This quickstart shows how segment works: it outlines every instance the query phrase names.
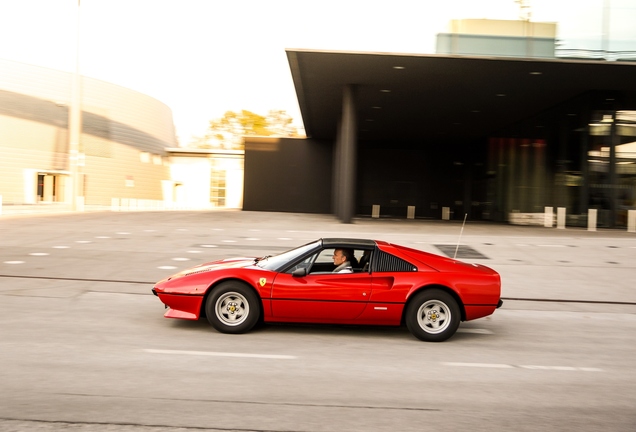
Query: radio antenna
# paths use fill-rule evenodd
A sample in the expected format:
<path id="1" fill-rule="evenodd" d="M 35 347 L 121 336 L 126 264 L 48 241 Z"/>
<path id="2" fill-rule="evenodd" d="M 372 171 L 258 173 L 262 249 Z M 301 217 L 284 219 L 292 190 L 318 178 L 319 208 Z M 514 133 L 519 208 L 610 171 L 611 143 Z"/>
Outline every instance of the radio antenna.
<path id="1" fill-rule="evenodd" d="M 466 212 L 464 218 L 460 233 L 456 247 L 455 252 L 453 259 L 456 259 L 456 257 L 461 239 L 462 236 L 465 223 L 466 223 L 467 214 Z"/>

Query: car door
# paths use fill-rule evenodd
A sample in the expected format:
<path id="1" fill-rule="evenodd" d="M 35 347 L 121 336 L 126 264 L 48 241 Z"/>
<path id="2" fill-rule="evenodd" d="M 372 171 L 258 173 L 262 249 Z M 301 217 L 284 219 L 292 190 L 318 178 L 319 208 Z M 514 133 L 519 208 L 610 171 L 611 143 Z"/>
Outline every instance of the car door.
<path id="1" fill-rule="evenodd" d="M 291 275 L 292 269 L 288 272 L 278 274 L 273 284 L 272 293 L 272 315 L 275 320 L 289 322 L 343 323 L 352 322 L 365 310 L 371 290 L 371 278 L 369 272 L 341 273 L 332 273 L 333 263 L 331 259 L 333 249 L 329 250 L 325 249 L 313 259 L 313 264 L 308 267 L 309 274 L 302 276 Z M 329 268 L 329 271 L 312 272 L 311 268 L 323 270 Z"/>

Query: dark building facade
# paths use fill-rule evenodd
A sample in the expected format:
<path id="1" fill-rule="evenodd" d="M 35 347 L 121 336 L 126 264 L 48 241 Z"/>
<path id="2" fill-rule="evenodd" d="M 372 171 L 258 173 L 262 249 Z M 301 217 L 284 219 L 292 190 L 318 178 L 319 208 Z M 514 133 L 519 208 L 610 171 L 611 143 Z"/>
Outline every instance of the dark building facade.
<path id="1" fill-rule="evenodd" d="M 585 226 L 590 208 L 598 211 L 598 226 L 625 227 L 629 210 L 636 210 L 636 79 L 636 63 L 550 59 L 512 59 L 506 58 L 376 54 L 294 50 L 287 52 L 308 138 L 307 140 L 280 141 L 267 152 L 246 138 L 244 208 L 251 210 L 297 211 L 333 213 L 346 223 L 356 216 L 369 216 L 379 207 L 380 216 L 406 217 L 410 208 L 415 218 L 453 218 L 517 223 L 542 217 L 546 207 L 566 209 L 567 224 Z"/>

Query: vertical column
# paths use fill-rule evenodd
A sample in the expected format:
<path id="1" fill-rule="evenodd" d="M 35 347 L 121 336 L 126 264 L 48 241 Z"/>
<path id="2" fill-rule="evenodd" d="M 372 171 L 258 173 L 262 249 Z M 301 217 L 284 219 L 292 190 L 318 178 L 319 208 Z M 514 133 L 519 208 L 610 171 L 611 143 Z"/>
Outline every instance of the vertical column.
<path id="1" fill-rule="evenodd" d="M 507 158 L 508 162 L 506 184 L 507 182 L 507 196 L 504 216 L 506 221 L 508 221 L 510 217 L 510 213 L 514 210 L 519 210 L 518 205 L 518 189 L 517 176 L 514 174 L 517 167 L 517 159 L 516 148 L 517 140 L 513 138 L 507 139 L 507 152 L 508 150 Z"/>
<path id="2" fill-rule="evenodd" d="M 71 99 L 69 107 L 69 121 L 68 119 L 70 165 L 71 177 L 70 175 L 72 193 L 71 198 L 72 210 L 78 210 L 78 197 L 80 193 L 79 162 L 79 153 L 81 134 L 82 130 L 81 93 L 80 58 L 80 22 L 81 18 L 80 7 L 80 0 L 78 0 L 77 6 L 76 29 L 76 47 L 75 70 L 73 74 Z"/>
<path id="3" fill-rule="evenodd" d="M 589 187 L 590 183 L 589 174 L 588 150 L 589 136 L 588 138 L 589 131 L 589 127 L 588 125 L 580 135 L 580 151 L 582 186 L 580 189 L 579 200 L 579 207 L 578 214 L 584 214 L 589 205 Z"/>
<path id="4" fill-rule="evenodd" d="M 545 185 L 546 177 L 546 166 L 545 161 L 546 145 L 545 141 L 540 139 L 535 141 L 533 144 L 534 154 L 533 158 L 534 162 L 533 170 L 532 191 L 532 212 L 537 212 L 548 204 L 546 201 Z"/>
<path id="5" fill-rule="evenodd" d="M 620 143 L 620 138 L 617 133 L 616 120 L 616 111 L 613 114 L 613 120 L 611 126 L 610 146 L 609 169 L 609 193 L 610 215 L 609 225 L 612 229 L 616 226 L 618 203 L 618 193 L 617 186 L 618 188 L 617 175 L 617 161 L 616 148 Z"/>
<path id="6" fill-rule="evenodd" d="M 531 147 L 530 139 L 522 139 L 520 145 L 520 149 L 519 190 L 519 210 L 523 213 L 529 213 L 533 211 L 531 204 L 531 201 L 533 192 L 530 187 L 529 174 L 529 166 Z"/>
<path id="7" fill-rule="evenodd" d="M 355 106 L 355 89 L 353 85 L 346 85 L 343 91 L 343 104 L 341 124 L 338 142 L 336 144 L 336 150 L 334 160 L 334 168 L 335 174 L 333 179 L 337 182 L 334 186 L 336 209 L 336 214 L 343 223 L 351 223 L 355 210 L 355 190 L 356 168 L 357 144 L 357 126 Z"/>
<path id="8" fill-rule="evenodd" d="M 341 119 L 338 123 L 337 128 L 336 141 L 334 146 L 333 159 L 332 189 L 332 212 L 339 218 L 341 217 L 340 196 L 341 170 L 342 135 L 342 122 Z"/>

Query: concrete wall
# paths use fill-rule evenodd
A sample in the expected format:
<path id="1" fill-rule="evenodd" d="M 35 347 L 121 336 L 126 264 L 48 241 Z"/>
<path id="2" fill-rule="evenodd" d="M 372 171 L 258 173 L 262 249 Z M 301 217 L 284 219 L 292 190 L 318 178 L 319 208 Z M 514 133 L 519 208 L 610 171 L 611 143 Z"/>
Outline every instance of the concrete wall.
<path id="1" fill-rule="evenodd" d="M 245 167 L 243 209 L 251 211 L 268 211 L 322 213 L 329 214 L 331 209 L 333 143 L 307 139 L 277 138 L 253 138 L 245 137 Z"/>

